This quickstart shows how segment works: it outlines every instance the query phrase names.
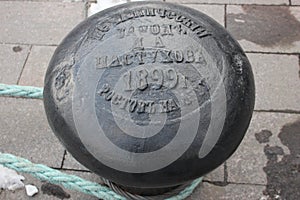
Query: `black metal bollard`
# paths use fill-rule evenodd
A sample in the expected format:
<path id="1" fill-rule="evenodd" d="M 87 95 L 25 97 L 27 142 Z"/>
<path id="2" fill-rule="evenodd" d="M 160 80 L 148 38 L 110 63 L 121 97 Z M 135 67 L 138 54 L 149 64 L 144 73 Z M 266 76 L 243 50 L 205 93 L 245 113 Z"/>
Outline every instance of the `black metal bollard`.
<path id="1" fill-rule="evenodd" d="M 183 184 L 208 173 L 219 166 L 233 153 L 240 143 L 248 127 L 254 107 L 254 82 L 250 64 L 238 43 L 228 34 L 226 30 L 209 17 L 193 9 L 174 4 L 158 2 L 137 2 L 120 5 L 95 14 L 80 24 L 64 39 L 55 52 L 48 69 L 45 80 L 44 97 L 45 107 L 49 122 L 56 135 L 71 154 L 82 164 L 100 176 L 120 185 L 131 188 L 166 188 Z"/>

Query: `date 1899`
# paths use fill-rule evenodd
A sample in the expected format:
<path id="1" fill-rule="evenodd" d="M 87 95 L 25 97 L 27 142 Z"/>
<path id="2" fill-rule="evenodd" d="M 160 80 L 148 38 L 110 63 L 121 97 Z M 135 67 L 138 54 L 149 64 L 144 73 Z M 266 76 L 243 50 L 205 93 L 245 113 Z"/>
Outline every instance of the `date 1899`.
<path id="1" fill-rule="evenodd" d="M 172 68 L 162 69 L 156 68 L 148 70 L 149 69 L 140 69 L 130 70 L 125 73 L 124 73 L 123 77 L 122 77 L 125 84 L 125 91 L 132 91 L 137 89 L 142 90 L 144 90 L 151 85 L 151 88 L 153 88 L 157 90 L 162 88 L 163 87 L 170 89 L 172 89 L 178 86 L 182 88 L 187 88 L 187 79 L 184 75 L 180 74 L 180 75 Z"/>

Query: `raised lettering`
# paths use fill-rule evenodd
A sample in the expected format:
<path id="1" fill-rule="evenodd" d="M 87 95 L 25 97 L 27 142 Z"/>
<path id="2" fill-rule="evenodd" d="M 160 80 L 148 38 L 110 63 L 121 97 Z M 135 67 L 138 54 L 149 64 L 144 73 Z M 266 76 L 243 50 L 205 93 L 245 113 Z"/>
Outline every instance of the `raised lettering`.
<path id="1" fill-rule="evenodd" d="M 172 63 L 173 61 L 170 56 L 171 52 L 170 50 L 163 50 L 159 51 L 161 52 L 162 61 L 160 62 L 165 63 Z"/>
<path id="2" fill-rule="evenodd" d="M 142 33 L 146 33 L 148 29 L 148 26 L 146 25 L 143 25 L 139 26 L 139 31 Z"/>
<path id="3" fill-rule="evenodd" d="M 150 29 L 152 34 L 155 35 L 159 34 L 160 32 L 160 26 L 157 24 L 153 25 L 151 25 Z"/>
<path id="4" fill-rule="evenodd" d="M 118 56 L 113 56 L 112 59 L 112 61 L 110 65 L 108 66 L 112 67 L 116 67 L 121 66 L 121 63 Z"/>
<path id="5" fill-rule="evenodd" d="M 101 97 L 104 93 L 106 93 L 110 91 L 110 88 L 108 84 L 104 84 L 102 88 L 101 88 L 98 93 Z"/>
<path id="6" fill-rule="evenodd" d="M 102 56 L 104 57 L 97 57 L 96 60 L 96 65 L 98 69 L 107 67 L 107 56 Z"/>
<path id="7" fill-rule="evenodd" d="M 162 31 L 163 29 L 162 34 L 162 36 L 171 35 L 173 36 L 174 34 L 172 32 L 172 25 L 162 25 Z"/>
<path id="8" fill-rule="evenodd" d="M 165 47 L 165 46 L 162 41 L 163 40 L 159 37 L 156 37 L 155 40 L 155 47 L 161 48 Z"/>
<path id="9" fill-rule="evenodd" d="M 134 44 L 133 49 L 142 49 L 140 50 L 144 49 L 143 43 L 143 39 L 144 39 L 142 36 L 141 38 L 137 38 Z"/>

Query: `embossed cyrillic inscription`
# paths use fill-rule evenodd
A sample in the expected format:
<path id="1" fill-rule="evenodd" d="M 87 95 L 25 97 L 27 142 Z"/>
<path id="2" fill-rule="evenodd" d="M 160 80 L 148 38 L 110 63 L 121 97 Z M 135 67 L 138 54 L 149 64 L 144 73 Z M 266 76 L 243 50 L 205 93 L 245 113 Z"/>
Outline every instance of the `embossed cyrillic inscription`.
<path id="1" fill-rule="evenodd" d="M 154 24 L 148 25 L 144 24 L 142 25 L 136 26 L 124 27 L 117 29 L 119 34 L 118 37 L 121 38 L 122 38 L 134 35 L 135 36 L 142 36 L 146 34 L 151 34 L 151 35 L 164 37 L 165 36 L 174 36 L 174 33 L 176 33 L 180 35 L 185 34 L 187 34 L 187 32 L 185 28 L 180 24 Z"/>
<path id="2" fill-rule="evenodd" d="M 185 27 L 189 30 L 193 32 L 200 39 L 212 35 L 212 34 L 204 25 L 197 22 L 185 15 L 176 12 L 172 10 L 165 9 L 149 8 L 137 8 L 139 9 L 129 10 L 121 14 L 117 14 L 110 17 L 103 21 L 99 22 L 96 26 L 94 30 L 89 33 L 89 37 L 95 39 L 99 40 L 103 40 L 103 39 L 107 32 L 117 25 L 132 19 L 144 17 L 156 17 L 164 18 L 176 23 L 178 25 L 173 25 L 169 26 L 168 24 L 162 25 L 155 24 L 143 26 L 138 27 L 138 32 L 149 32 L 155 35 L 172 35 L 172 29 L 176 29 L 177 32 L 181 33 L 186 34 L 186 30 L 182 29 L 181 25 Z M 130 27 L 128 29 L 122 28 L 118 30 L 122 38 L 127 34 L 135 34 L 137 27 Z"/>
<path id="3" fill-rule="evenodd" d="M 98 95 L 103 96 L 103 97 L 106 101 L 110 101 L 113 103 L 112 104 L 116 105 L 121 109 L 125 110 L 129 112 L 147 113 L 151 114 L 158 113 L 168 113 L 179 109 L 179 105 L 178 104 L 174 99 L 171 99 L 159 100 L 157 104 L 153 101 L 149 101 L 138 99 L 131 98 L 127 98 L 119 94 L 118 94 L 113 90 L 111 88 L 108 84 L 104 84 L 102 88 L 97 92 Z"/>
<path id="4" fill-rule="evenodd" d="M 141 48 L 122 55 L 113 55 L 101 56 L 96 58 L 96 68 L 99 69 L 110 67 L 119 67 L 126 66 L 130 65 L 134 63 L 141 65 L 148 63 L 195 63 L 203 65 L 207 64 L 202 54 L 201 50 L 194 50 L 190 49 L 184 50 L 171 50 L 149 47 L 151 48 Z"/>

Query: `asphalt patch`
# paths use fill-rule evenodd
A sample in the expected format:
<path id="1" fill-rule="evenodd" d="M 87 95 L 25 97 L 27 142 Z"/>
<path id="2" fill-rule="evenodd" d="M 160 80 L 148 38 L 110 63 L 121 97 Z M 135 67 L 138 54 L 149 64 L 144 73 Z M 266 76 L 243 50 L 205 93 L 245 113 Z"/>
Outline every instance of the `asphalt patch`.
<path id="1" fill-rule="evenodd" d="M 259 6 L 246 5 L 242 6 L 244 13 L 234 14 L 230 12 L 227 16 L 227 28 L 233 35 L 238 41 L 244 39 L 252 42 L 262 46 L 270 47 L 282 45 L 283 46 L 290 46 L 296 41 L 300 41 L 300 22 L 291 12 L 289 7 L 285 6 Z"/>
<path id="2" fill-rule="evenodd" d="M 263 169 L 267 176 L 267 185 L 264 194 L 271 198 L 269 199 L 295 200 L 300 199 L 300 119 L 293 123 L 283 126 L 278 136 L 283 144 L 289 148 L 291 154 L 285 154 L 282 148 L 278 146 L 271 146 L 268 144 L 266 144 L 264 148 L 264 152 L 268 160 L 267 165 Z M 256 137 L 259 142 L 262 143 L 260 138 L 264 138 L 266 135 L 266 131 L 261 131 L 263 132 L 257 133 L 258 137 Z M 278 156 L 283 155 L 282 159 L 278 162 Z M 263 143 L 269 142 L 265 138 Z M 268 138 L 272 135 L 268 134 Z"/>
<path id="3" fill-rule="evenodd" d="M 41 189 L 43 193 L 44 194 L 45 194 L 49 195 L 54 196 L 60 199 L 68 199 L 70 198 L 70 194 L 66 193 L 60 186 L 49 183 L 44 183 L 41 187 Z"/>

